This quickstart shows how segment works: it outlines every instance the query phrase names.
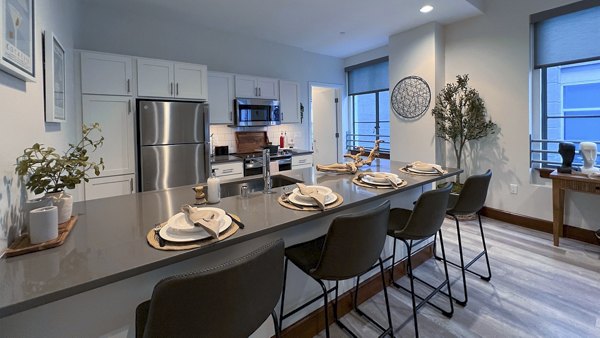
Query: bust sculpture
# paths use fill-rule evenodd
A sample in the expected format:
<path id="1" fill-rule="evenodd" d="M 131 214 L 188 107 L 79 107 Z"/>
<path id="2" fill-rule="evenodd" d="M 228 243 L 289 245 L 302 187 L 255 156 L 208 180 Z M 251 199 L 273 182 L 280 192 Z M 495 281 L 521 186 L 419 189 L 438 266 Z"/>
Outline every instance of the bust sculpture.
<path id="1" fill-rule="evenodd" d="M 581 170 L 583 174 L 589 174 L 596 173 L 600 172 L 600 169 L 595 167 L 594 166 L 596 162 L 597 152 L 597 145 L 592 142 L 580 142 L 580 155 L 582 156 L 584 165 Z"/>
<path id="2" fill-rule="evenodd" d="M 572 169 L 572 165 L 575 155 L 575 145 L 572 143 L 564 142 L 559 143 L 558 151 L 562 158 L 562 165 L 558 168 L 558 172 L 563 173 L 571 173 Z"/>

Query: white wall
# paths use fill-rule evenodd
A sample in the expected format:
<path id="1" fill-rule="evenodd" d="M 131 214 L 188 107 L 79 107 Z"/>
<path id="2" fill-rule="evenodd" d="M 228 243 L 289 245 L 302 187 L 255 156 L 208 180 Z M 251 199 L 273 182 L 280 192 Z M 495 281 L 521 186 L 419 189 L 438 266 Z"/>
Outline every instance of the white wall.
<path id="1" fill-rule="evenodd" d="M 141 7 L 123 3 L 117 9 L 106 5 L 87 4 L 84 8 L 81 19 L 85 24 L 81 26 L 77 47 L 83 49 L 196 63 L 206 64 L 210 70 L 278 78 L 300 82 L 300 100 L 305 108 L 305 117 L 302 125 L 284 127 L 295 133 L 308 134 L 308 81 L 344 84 L 343 60 L 304 51 L 298 48 L 248 37 L 242 35 L 213 30 L 202 26 L 200 22 L 189 22 L 171 14 L 157 11 L 151 6 Z M 309 141 L 306 137 L 295 147 L 309 149 Z M 227 133 L 221 138 L 230 138 Z M 223 130 L 217 126 L 216 131 Z"/>
<path id="2" fill-rule="evenodd" d="M 0 189 L 0 253 L 6 248 L 8 236 L 12 237 L 18 230 L 17 226 L 22 218 L 20 214 L 20 205 L 28 198 L 25 188 L 14 174 L 14 166 L 16 162 L 16 157 L 22 154 L 23 149 L 32 145 L 37 142 L 53 146 L 60 150 L 65 150 L 69 142 L 74 142 L 77 129 L 76 114 L 72 98 L 73 92 L 73 58 L 72 51 L 74 44 L 74 33 L 76 25 L 78 5 L 76 0 L 57 0 L 53 1 L 35 1 L 35 27 L 36 33 L 35 40 L 35 55 L 36 83 L 26 83 L 5 73 L 0 70 L 0 115 L 2 119 L 0 126 L 0 176 L 2 176 L 2 185 Z M 41 33 L 44 29 L 53 31 L 66 50 L 67 54 L 67 93 L 67 124 L 44 123 L 44 89 L 42 69 L 42 52 Z"/>
<path id="3" fill-rule="evenodd" d="M 398 82 L 405 77 L 415 75 L 421 77 L 428 83 L 431 90 L 432 102 L 428 110 L 420 118 L 410 120 L 398 117 L 393 111 L 390 112 L 391 132 L 390 140 L 391 144 L 390 156 L 392 160 L 411 162 L 417 160 L 425 161 L 432 163 L 436 161 L 435 144 L 436 146 L 434 119 L 430 112 L 433 104 L 433 98 L 443 84 L 443 42 L 442 27 L 435 23 L 430 23 L 411 30 L 393 35 L 389 40 L 389 87 L 391 92 Z"/>
<path id="4" fill-rule="evenodd" d="M 446 26 L 446 81 L 452 81 L 456 75 L 468 73 L 471 79 L 470 84 L 479 91 L 485 101 L 490 115 L 502 130 L 498 135 L 480 143 L 471 153 L 477 156 L 470 161 L 469 171 L 480 172 L 491 167 L 494 173 L 486 205 L 514 213 L 551 220 L 552 214 L 551 187 L 530 184 L 529 156 L 530 76 L 530 36 L 529 15 L 575 1 L 557 0 L 512 0 L 494 1 L 486 0 L 484 15 Z M 566 223 L 593 230 L 599 228 L 600 210 L 597 206 L 600 201 L 600 197 L 587 194 L 575 194 L 567 193 Z M 518 195 L 510 195 L 509 188 L 510 183 L 519 185 Z"/>

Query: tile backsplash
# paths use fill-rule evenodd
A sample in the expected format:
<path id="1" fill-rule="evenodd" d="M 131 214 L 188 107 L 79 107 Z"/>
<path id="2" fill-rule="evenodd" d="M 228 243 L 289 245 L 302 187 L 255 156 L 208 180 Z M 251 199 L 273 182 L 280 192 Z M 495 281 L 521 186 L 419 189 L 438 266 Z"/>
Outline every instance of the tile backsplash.
<path id="1" fill-rule="evenodd" d="M 302 124 L 284 124 L 284 125 L 261 127 L 239 127 L 235 128 L 224 125 L 210 125 L 210 133 L 213 134 L 213 140 L 216 146 L 229 146 L 229 152 L 234 153 L 238 150 L 236 149 L 235 134 L 236 131 L 267 131 L 267 135 L 269 139 L 273 144 L 279 144 L 279 138 L 282 131 L 287 134 L 285 147 L 289 148 L 289 142 L 293 140 L 294 144 L 294 148 L 307 149 L 307 138 L 306 140 L 304 129 Z"/>

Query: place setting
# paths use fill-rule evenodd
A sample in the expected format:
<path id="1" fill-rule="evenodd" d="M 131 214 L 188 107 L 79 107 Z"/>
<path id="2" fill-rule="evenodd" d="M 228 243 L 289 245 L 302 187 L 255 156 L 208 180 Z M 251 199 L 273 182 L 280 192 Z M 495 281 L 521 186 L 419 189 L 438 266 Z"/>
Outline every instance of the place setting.
<path id="1" fill-rule="evenodd" d="M 357 175 L 353 178 L 352 182 L 356 185 L 369 188 L 382 189 L 399 189 L 400 187 L 404 186 L 408 183 L 397 176 L 399 175 L 387 172 L 362 172 Z"/>
<path id="2" fill-rule="evenodd" d="M 196 207 L 189 205 L 184 205 L 179 213 L 172 216 L 165 222 L 157 224 L 147 235 L 147 241 L 151 247 L 161 250 L 185 250 L 197 248 L 225 239 L 237 232 L 240 228 L 244 228 L 243 224 L 237 216 L 228 213 L 222 209 L 213 207 Z"/>
<path id="3" fill-rule="evenodd" d="M 329 188 L 324 186 L 314 185 L 305 185 L 301 183 L 297 183 L 295 188 L 291 190 L 284 188 L 281 195 L 278 199 L 279 204 L 289 209 L 307 211 L 322 211 L 337 207 L 343 203 L 343 197 Z"/>
<path id="4" fill-rule="evenodd" d="M 448 173 L 448 171 L 443 169 L 440 165 L 423 162 L 419 161 L 415 161 L 399 169 L 403 173 L 414 175 L 429 176 L 438 176 L 443 175 Z"/>

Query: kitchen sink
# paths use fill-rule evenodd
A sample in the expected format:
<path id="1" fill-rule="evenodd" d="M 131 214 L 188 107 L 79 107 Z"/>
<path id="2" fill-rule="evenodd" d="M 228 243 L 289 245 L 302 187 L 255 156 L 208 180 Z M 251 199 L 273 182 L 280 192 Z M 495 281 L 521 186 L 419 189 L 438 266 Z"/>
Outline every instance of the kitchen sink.
<path id="1" fill-rule="evenodd" d="M 233 182 L 225 183 L 221 184 L 221 198 L 232 196 L 240 195 L 241 190 L 242 186 L 247 186 L 248 192 L 250 193 L 252 192 L 263 191 L 264 185 L 264 181 L 262 177 L 257 178 Z M 275 188 L 289 185 L 293 185 L 302 181 L 287 177 L 279 175 L 271 176 L 272 184 L 272 188 Z"/>

